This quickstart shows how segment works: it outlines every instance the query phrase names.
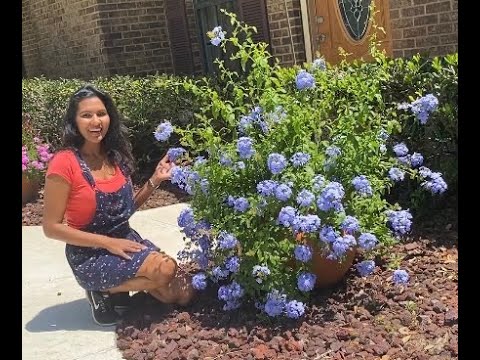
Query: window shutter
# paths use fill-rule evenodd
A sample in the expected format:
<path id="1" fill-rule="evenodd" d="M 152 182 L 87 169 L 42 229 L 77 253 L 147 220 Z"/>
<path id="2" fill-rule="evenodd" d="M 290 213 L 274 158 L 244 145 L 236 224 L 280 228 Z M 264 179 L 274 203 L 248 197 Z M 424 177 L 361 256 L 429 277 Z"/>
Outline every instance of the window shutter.
<path id="1" fill-rule="evenodd" d="M 190 40 L 188 30 L 186 9 L 184 0 L 165 0 L 167 24 L 173 65 L 175 74 L 193 74 L 193 59 Z"/>
<path id="2" fill-rule="evenodd" d="M 239 18 L 244 22 L 248 24 L 257 28 L 257 34 L 254 34 L 253 39 L 256 43 L 260 41 L 270 44 L 269 28 L 268 24 L 266 7 L 265 0 L 238 0 L 237 2 Z"/>

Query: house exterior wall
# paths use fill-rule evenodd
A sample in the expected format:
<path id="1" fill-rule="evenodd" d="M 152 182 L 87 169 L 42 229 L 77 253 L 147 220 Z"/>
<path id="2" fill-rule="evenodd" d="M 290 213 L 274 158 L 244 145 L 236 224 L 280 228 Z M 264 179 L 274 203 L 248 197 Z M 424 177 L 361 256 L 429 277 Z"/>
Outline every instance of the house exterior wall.
<path id="1" fill-rule="evenodd" d="M 104 55 L 101 50 L 99 20 L 100 22 L 97 0 L 70 1 L 66 0 L 22 0 L 22 49 L 24 64 L 27 76 L 39 76 L 43 74 L 50 77 L 71 77 L 78 76 L 89 77 L 98 76 L 106 74 Z"/>
<path id="2" fill-rule="evenodd" d="M 67 77 L 90 78 L 120 74 L 144 75 L 157 72 L 164 73 L 173 73 L 173 68 L 165 10 L 165 0 L 22 0 L 22 54 L 26 77 L 45 75 L 50 78 Z M 392 37 L 393 57 L 410 56 L 418 52 L 430 55 L 441 55 L 458 51 L 458 0 L 389 0 Z M 302 64 L 306 59 L 300 0 L 266 0 L 270 42 L 270 52 L 284 65 Z M 194 74 L 203 73 L 203 60 L 193 0 L 184 0 L 186 7 L 188 34 L 192 48 Z"/>
<path id="3" fill-rule="evenodd" d="M 390 0 L 390 13 L 392 37 L 393 57 L 407 57 L 419 53 L 432 56 L 443 55 L 458 51 L 458 0 Z"/>

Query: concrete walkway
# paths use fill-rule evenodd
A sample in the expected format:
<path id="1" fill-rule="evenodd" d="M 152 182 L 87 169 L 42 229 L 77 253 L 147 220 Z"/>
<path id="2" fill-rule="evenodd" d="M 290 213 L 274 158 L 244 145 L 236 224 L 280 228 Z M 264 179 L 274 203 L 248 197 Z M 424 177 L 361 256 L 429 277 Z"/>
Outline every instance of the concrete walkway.
<path id="1" fill-rule="evenodd" d="M 123 359 L 116 346 L 114 327 L 99 327 L 92 321 L 90 308 L 83 291 L 76 282 L 67 263 L 64 253 L 65 243 L 46 238 L 40 226 L 23 226 L 22 232 L 22 360 L 118 360 Z M 188 204 L 177 204 L 175 205 L 136 212 L 131 220 L 131 226 L 143 236 L 153 242 L 168 254 L 174 257 L 183 246 L 183 240 L 177 224 L 178 213 Z"/>

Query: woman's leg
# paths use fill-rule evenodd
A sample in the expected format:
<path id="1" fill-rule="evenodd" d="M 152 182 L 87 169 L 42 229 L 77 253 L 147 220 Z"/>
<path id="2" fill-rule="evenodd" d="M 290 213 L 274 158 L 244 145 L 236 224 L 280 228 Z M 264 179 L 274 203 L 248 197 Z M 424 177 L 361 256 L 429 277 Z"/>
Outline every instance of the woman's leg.
<path id="1" fill-rule="evenodd" d="M 186 305 L 194 295 L 194 291 L 191 285 L 191 281 L 189 276 L 179 269 L 174 259 L 164 253 L 156 252 L 151 252 L 147 257 L 139 269 L 135 277 L 114 288 L 109 289 L 110 293 L 124 292 L 129 291 L 138 291 L 147 290 L 152 296 L 165 303 L 177 303 L 182 305 Z"/>

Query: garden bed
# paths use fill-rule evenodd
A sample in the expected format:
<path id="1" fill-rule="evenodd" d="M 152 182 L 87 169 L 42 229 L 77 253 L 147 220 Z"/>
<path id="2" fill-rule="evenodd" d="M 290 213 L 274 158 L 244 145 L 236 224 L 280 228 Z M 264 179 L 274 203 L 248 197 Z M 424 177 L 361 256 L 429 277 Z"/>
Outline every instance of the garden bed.
<path id="1" fill-rule="evenodd" d="M 298 321 L 286 319 L 276 323 L 269 319 L 261 320 L 257 318 L 253 307 L 245 307 L 233 312 L 224 312 L 216 295 L 216 289 L 209 284 L 208 290 L 199 294 L 193 305 L 183 308 L 158 303 L 152 298 L 143 294 L 136 294 L 134 310 L 127 314 L 117 328 L 118 339 L 117 344 L 126 359 L 201 359 L 205 360 L 250 359 L 458 359 L 458 298 L 457 233 L 452 229 L 439 231 L 437 226 L 437 233 L 431 233 L 427 239 L 417 238 L 411 242 L 395 246 L 391 251 L 402 258 L 401 267 L 409 272 L 410 280 L 407 286 L 393 285 L 391 278 L 392 271 L 386 268 L 386 263 L 377 262 L 378 266 L 374 274 L 366 278 L 359 277 L 352 269 L 343 282 L 332 288 L 314 291 L 312 305 L 303 318 Z"/>
<path id="2" fill-rule="evenodd" d="M 169 359 L 206 360 L 243 359 L 458 359 L 458 303 L 457 226 L 454 208 L 448 208 L 415 230 L 416 234 L 408 242 L 395 246 L 391 252 L 402 258 L 400 267 L 410 272 L 410 282 L 407 286 L 393 285 L 390 278 L 392 271 L 386 268 L 386 262 L 377 261 L 378 266 L 373 276 L 361 279 L 352 268 L 343 282 L 332 288 L 314 291 L 310 309 L 299 321 L 285 319 L 277 322 L 257 318 L 254 307 L 245 307 L 233 312 L 224 312 L 217 298 L 216 289 L 209 284 L 208 290 L 199 294 L 193 305 L 183 308 L 162 304 L 142 292 L 135 295 L 133 309 L 117 327 L 117 344 L 126 360 Z M 141 210 L 188 201 L 188 195 L 169 184 L 165 184 L 152 194 L 151 198 L 142 206 Z M 22 207 L 22 225 L 41 225 L 43 202 L 41 189 L 38 199 Z"/>

